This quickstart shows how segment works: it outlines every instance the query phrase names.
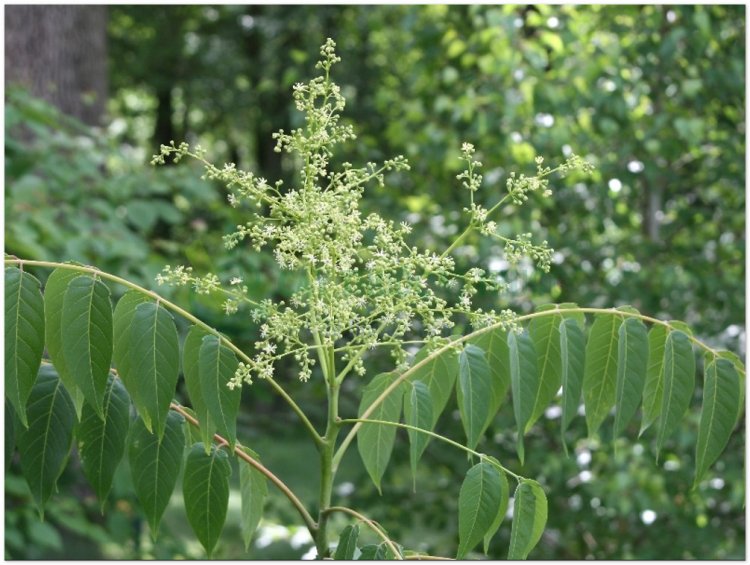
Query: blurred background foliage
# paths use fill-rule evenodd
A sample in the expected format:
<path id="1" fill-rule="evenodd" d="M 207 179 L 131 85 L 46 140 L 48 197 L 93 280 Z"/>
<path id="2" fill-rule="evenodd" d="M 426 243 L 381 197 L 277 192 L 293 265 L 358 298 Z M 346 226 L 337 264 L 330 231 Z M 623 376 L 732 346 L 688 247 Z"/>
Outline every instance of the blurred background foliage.
<path id="1" fill-rule="evenodd" d="M 5 252 L 33 259 L 81 261 L 152 287 L 155 274 L 166 264 L 191 264 L 196 271 L 243 277 L 253 296 L 283 299 L 300 280 L 277 270 L 270 255 L 241 249 L 225 254 L 220 238 L 242 219 L 242 211 L 226 206 L 224 188 L 204 182 L 195 163 L 155 169 L 147 164 L 162 142 L 200 142 L 218 164 L 228 160 L 268 178 L 295 183 L 295 162 L 273 151 L 272 132 L 302 124 L 291 103 L 291 85 L 311 77 L 319 46 L 327 36 L 335 39 L 343 60 L 334 73 L 347 99 L 345 119 L 356 125 L 359 139 L 343 148 L 336 161 L 367 162 L 405 154 L 413 171 L 389 177 L 386 188 L 368 190 L 362 207 L 414 224 L 414 242 L 441 249 L 463 228 L 465 196 L 455 179 L 461 142 L 476 144 L 486 177 L 479 198 L 494 204 L 510 171 L 533 173 L 537 154 L 553 165 L 574 152 L 597 164 L 593 177 L 556 180 L 552 198 L 504 211 L 498 222 L 507 233 L 531 232 L 557 249 L 550 273 L 535 272 L 531 264 L 509 265 L 500 247 L 478 238 L 455 250 L 462 267 L 483 266 L 512 284 L 510 295 L 480 297 L 480 306 L 529 311 L 541 303 L 571 301 L 592 307 L 631 304 L 650 316 L 687 321 L 703 341 L 745 355 L 745 12 L 741 6 L 198 6 L 67 6 L 69 10 L 105 10 L 70 38 L 87 46 L 87 34 L 106 33 L 106 51 L 88 50 L 91 57 L 108 57 L 107 90 L 73 93 L 107 108 L 94 125 L 84 125 L 51 90 L 14 80 L 11 38 L 6 32 Z M 571 457 L 564 457 L 559 438 L 559 411 L 553 405 L 529 436 L 525 467 L 515 462 L 512 412 L 507 402 L 484 439 L 484 450 L 546 485 L 550 509 L 547 529 L 533 559 L 743 559 L 745 555 L 744 421 L 708 478 L 694 491 L 690 490 L 698 412 L 682 428 L 657 466 L 650 433 L 638 440 L 635 422 L 624 440 L 588 440 L 582 417 L 570 429 Z M 37 519 L 15 458 L 6 461 L 5 557 L 14 559 L 85 558 L 178 558 L 203 556 L 185 520 L 178 486 L 156 544 L 139 514 L 123 464 L 103 516 L 73 456 L 43 523 Z M 404 546 L 443 556 L 456 553 L 456 498 L 467 463 L 463 455 L 429 446 L 412 492 L 406 434 L 399 437 L 380 497 L 353 452 L 345 459 L 337 489 L 340 499 L 382 523 Z M 242 439 L 313 507 L 315 502 L 314 452 L 280 403 L 261 382 L 243 391 Z M 247 553 L 239 540 L 239 495 L 235 490 L 217 558 L 295 558 L 310 554 L 311 543 L 284 498 L 272 493 L 261 528 Z M 164 293 L 249 349 L 257 330 L 243 312 L 226 318 L 216 300 L 162 287 Z M 290 365 L 277 373 L 315 421 L 323 421 L 321 382 L 298 383 Z M 54 49 L 33 26 L 49 17 L 50 7 L 39 6 L 16 32 L 38 38 L 35 49 Z M 340 411 L 355 414 L 362 383 L 348 380 Z M 490 545 L 490 558 L 505 558 L 509 536 L 507 523 Z M 437 431 L 461 438 L 461 426 L 448 412 Z M 6 27 L 29 6 L 6 7 Z M 372 358 L 372 375 L 389 360 Z"/>

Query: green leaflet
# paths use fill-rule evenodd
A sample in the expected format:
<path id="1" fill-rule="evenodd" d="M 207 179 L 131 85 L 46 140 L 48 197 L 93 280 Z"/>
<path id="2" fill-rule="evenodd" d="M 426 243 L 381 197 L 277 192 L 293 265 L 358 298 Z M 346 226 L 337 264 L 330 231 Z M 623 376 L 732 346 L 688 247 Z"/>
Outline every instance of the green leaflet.
<path id="1" fill-rule="evenodd" d="M 487 555 L 491 539 L 495 535 L 504 519 L 506 513 L 509 500 L 509 487 L 507 479 L 504 472 L 500 471 L 501 485 L 500 495 L 501 494 L 500 504 L 496 510 L 496 515 L 492 523 L 483 538 L 483 550 L 485 555 Z M 494 457 L 487 457 L 487 459 L 493 461 L 499 470 L 499 463 Z"/>
<path id="2" fill-rule="evenodd" d="M 687 335 L 680 330 L 670 332 L 666 341 L 664 356 L 664 387 L 657 440 L 657 459 L 666 438 L 674 432 L 683 416 L 687 410 L 692 396 L 695 382 L 695 360 L 691 344 Z"/>
<path id="3" fill-rule="evenodd" d="M 394 554 L 392 549 L 384 542 L 379 543 L 381 544 L 369 544 L 362 547 L 360 555 L 357 560 L 373 561 L 396 560 L 396 556 Z M 402 555 L 403 553 L 402 549 L 399 544 L 393 543 Z"/>
<path id="4" fill-rule="evenodd" d="M 510 378 L 509 357 L 507 341 L 507 331 L 500 328 L 496 328 L 468 341 L 484 351 L 491 373 L 491 384 L 490 407 L 487 421 L 483 429 L 488 428 L 502 405 L 510 386 Z"/>
<path id="5" fill-rule="evenodd" d="M 459 518 L 459 543 L 457 559 L 463 559 L 467 553 L 483 539 L 497 517 L 498 509 L 502 505 L 503 491 L 503 479 L 502 474 L 494 464 L 483 460 L 468 471 L 460 489 L 458 502 Z"/>
<path id="6" fill-rule="evenodd" d="M 188 453 L 183 480 L 183 499 L 188 520 L 193 530 L 206 551 L 209 559 L 223 528 L 227 513 L 229 494 L 229 479 L 231 468 L 227 452 L 212 445 L 208 454 L 201 443 L 195 443 Z"/>
<path id="7" fill-rule="evenodd" d="M 528 432 L 554 398 L 561 385 L 561 359 L 559 325 L 563 318 L 561 314 L 556 314 L 533 318 L 529 323 L 529 334 L 534 344 L 538 357 L 537 363 L 539 372 L 539 377 L 536 388 L 534 406 L 530 417 L 525 426 L 524 433 Z M 541 306 L 534 311 L 538 312 L 556 310 L 558 306 L 551 304 Z"/>
<path id="8" fill-rule="evenodd" d="M 433 403 L 433 421 L 431 429 L 435 426 L 449 399 L 453 390 L 455 380 L 459 372 L 458 359 L 455 350 L 451 349 L 431 360 L 413 374 L 410 380 L 420 380 L 428 386 Z M 415 357 L 414 364 L 419 362 L 429 355 L 427 348 L 422 348 Z"/>
<path id="9" fill-rule="evenodd" d="M 190 445 L 197 443 L 202 442 L 201 432 L 200 428 L 191 424 L 186 426 L 187 433 L 186 440 L 187 444 Z M 181 412 L 184 412 L 183 417 L 186 413 L 186 415 L 191 417 L 197 420 L 197 416 L 195 412 L 192 408 L 186 406 L 182 406 Z M 210 449 L 210 443 L 206 448 L 207 454 Z"/>
<path id="10" fill-rule="evenodd" d="M 236 439 L 236 419 L 239 412 L 241 393 L 241 388 L 230 389 L 227 384 L 234 374 L 238 365 L 235 355 L 230 349 L 222 345 L 219 339 L 211 334 L 203 337 L 199 352 L 199 374 L 201 395 L 211 420 L 217 428 L 219 433 L 228 440 L 233 450 Z"/>
<path id="11" fill-rule="evenodd" d="M 597 315 L 591 328 L 585 352 L 585 364 L 583 380 L 583 393 L 589 437 L 595 433 L 615 403 L 615 392 L 617 376 L 618 331 L 623 319 L 614 314 Z"/>
<path id="12" fill-rule="evenodd" d="M 740 377 L 731 361 L 727 359 L 719 358 L 706 366 L 702 405 L 696 449 L 696 465 L 694 486 L 696 486 L 724 449 L 730 437 L 735 425 L 736 417 L 742 397 L 740 383 Z"/>
<path id="13" fill-rule="evenodd" d="M 511 532 L 511 537 L 508 556 L 508 560 L 525 560 L 532 549 L 536 546 L 542 535 L 547 519 L 547 500 L 541 485 L 535 481 L 524 479 L 518 486 L 515 492 L 513 518 Z"/>
<path id="14" fill-rule="evenodd" d="M 389 461 L 394 443 L 396 431 L 395 426 L 372 424 L 363 424 L 357 435 L 358 449 L 365 467 L 377 489 L 381 493 L 381 480 Z M 369 419 L 395 422 L 399 421 L 404 391 L 404 386 L 400 385 L 390 394 L 370 414 Z M 383 373 L 376 376 L 364 389 L 358 412 L 360 418 L 365 411 L 398 376 L 392 373 Z"/>
<path id="15" fill-rule="evenodd" d="M 182 464 L 185 441 L 182 416 L 171 411 L 166 417 L 164 432 L 161 438 L 147 429 L 141 418 L 137 419 L 131 428 L 128 451 L 128 456 L 135 494 L 139 500 L 150 526 L 153 538 L 156 538 L 161 518 L 168 504 L 176 483 Z"/>
<path id="16" fill-rule="evenodd" d="M 565 432 L 577 412 L 581 396 L 584 368 L 585 337 L 582 328 L 575 319 L 570 318 L 562 320 L 559 329 L 560 336 L 562 397 L 561 439 L 564 448 L 567 453 L 567 445 L 565 439 Z"/>
<path id="17" fill-rule="evenodd" d="M 4 440 L 5 472 L 9 469 L 10 464 L 16 445 L 16 421 L 17 417 L 13 408 L 6 397 L 4 408 L 5 408 L 4 421 Z"/>
<path id="18" fill-rule="evenodd" d="M 103 406 L 104 420 L 100 418 L 88 403 L 84 407 L 80 425 L 78 429 L 78 445 L 80 458 L 84 474 L 96 493 L 101 505 L 102 511 L 112 485 L 114 474 L 124 455 L 130 420 L 130 399 L 121 381 L 110 374 L 103 398 Z"/>
<path id="19" fill-rule="evenodd" d="M 459 355 L 459 374 L 457 396 L 460 415 L 467 438 L 467 447 L 473 449 L 478 443 L 484 431 L 490 415 L 491 381 L 491 374 L 484 352 L 476 346 L 468 344 Z"/>
<path id="20" fill-rule="evenodd" d="M 745 379 L 744 374 L 745 368 L 741 359 L 734 353 L 730 351 L 721 350 L 716 352 L 716 355 L 720 358 L 728 359 L 734 366 L 738 373 L 742 372 L 742 376 L 738 374 L 739 379 L 740 395 L 736 419 L 737 421 L 741 416 L 745 405 L 744 401 L 745 389 Z M 706 363 L 707 366 L 710 363 Z"/>
<path id="21" fill-rule="evenodd" d="M 159 437 L 164 433 L 166 418 L 175 390 L 179 372 L 179 342 L 173 318 L 166 310 L 155 303 L 147 302 L 137 306 L 131 322 L 129 344 L 130 366 L 134 379 L 134 384 L 139 391 L 133 399 L 138 412 L 147 415 Z M 143 420 L 148 429 L 149 421 Z"/>
<path id="22" fill-rule="evenodd" d="M 5 393 L 24 427 L 28 425 L 26 406 L 38 374 L 44 347 L 45 320 L 43 299 L 40 290 L 40 283 L 35 277 L 16 268 L 6 268 L 4 278 L 5 321 L 4 326 L 5 335 L 4 364 Z"/>
<path id="23" fill-rule="evenodd" d="M 40 367 L 38 376 L 29 396 L 27 409 L 28 427 L 20 430 L 17 442 L 22 472 L 42 516 L 45 503 L 56 489 L 56 483 L 64 468 L 71 449 L 76 418 L 73 403 L 52 365 L 45 364 Z"/>
<path id="24" fill-rule="evenodd" d="M 94 409 L 99 417 L 103 418 L 103 397 L 109 374 L 113 348 L 113 318 L 109 289 L 104 283 L 89 276 L 78 276 L 69 282 L 63 298 L 63 307 L 61 320 L 62 328 L 62 345 L 66 366 L 85 399 Z"/>
<path id="25" fill-rule="evenodd" d="M 664 349 L 667 336 L 667 327 L 657 324 L 650 329 L 648 335 L 648 344 L 649 352 L 643 396 L 642 420 L 639 437 L 658 419 L 660 413 L 663 393 L 663 373 Z"/>
<path id="26" fill-rule="evenodd" d="M 62 317 L 64 296 L 69 283 L 82 273 L 63 268 L 57 268 L 50 275 L 46 282 L 44 290 L 45 338 L 48 353 L 57 372 L 59 377 L 68 391 L 74 403 L 78 419 L 81 419 L 84 397 L 82 392 L 76 384 L 75 379 L 71 373 L 65 360 L 62 338 Z"/>
<path id="27" fill-rule="evenodd" d="M 621 434 L 636 411 L 642 396 L 647 368 L 648 342 L 647 330 L 642 322 L 635 318 L 627 318 L 619 328 L 618 347 L 618 359 L 615 404 L 616 408 L 614 430 L 615 436 Z"/>
<path id="28" fill-rule="evenodd" d="M 517 334 L 511 331 L 508 335 L 508 339 L 513 405 L 518 434 L 517 447 L 519 458 L 522 465 L 524 460 L 523 434 L 527 423 L 531 417 L 535 402 L 539 376 L 533 342 L 527 333 Z"/>
<path id="29" fill-rule="evenodd" d="M 379 546 L 375 544 L 369 544 L 362 547 L 360 555 L 356 560 L 365 561 L 369 561 L 376 560 Z"/>
<path id="30" fill-rule="evenodd" d="M 667 322 L 671 327 L 672 331 L 674 330 L 678 330 L 682 332 L 688 336 L 692 337 L 693 333 L 692 330 L 687 323 L 677 320 L 671 320 Z"/>
<path id="31" fill-rule="evenodd" d="M 239 460 L 240 487 L 241 501 L 241 514 L 242 518 L 241 529 L 245 549 L 248 549 L 253 536 L 262 517 L 265 502 L 268 492 L 267 479 L 260 471 L 244 461 Z M 259 456 L 249 448 L 241 447 L 243 451 L 255 459 L 260 460 Z"/>
<path id="32" fill-rule="evenodd" d="M 216 427 L 210 418 L 203 396 L 199 371 L 199 354 L 203 338 L 209 334 L 205 329 L 194 325 L 190 329 L 183 345 L 182 367 L 188 394 L 197 418 L 200 424 L 200 432 L 201 440 L 207 448 L 212 444 L 213 435 L 216 431 Z"/>
<path id="33" fill-rule="evenodd" d="M 333 557 L 334 560 L 353 560 L 357 547 L 357 543 L 359 532 L 359 526 L 356 524 L 345 527 L 340 535 L 338 544 Z"/>
<path id="34" fill-rule="evenodd" d="M 143 406 L 143 402 L 140 397 L 142 392 L 138 385 L 138 379 L 132 368 L 134 358 L 131 354 L 130 342 L 131 336 L 131 327 L 136 308 L 141 304 L 148 302 L 153 302 L 149 297 L 138 291 L 132 290 L 125 293 L 118 301 L 113 313 L 113 335 L 114 341 L 113 360 L 121 380 L 136 406 Z M 141 411 L 140 416 L 144 421 L 149 429 L 151 429 L 151 421 L 148 413 Z"/>
<path id="35" fill-rule="evenodd" d="M 405 386 L 407 392 L 404 396 L 404 418 L 406 424 L 419 428 L 431 431 L 433 424 L 433 417 L 432 413 L 433 403 L 429 389 L 422 381 L 409 381 Z M 417 464 L 429 442 L 431 436 L 412 430 L 407 430 L 410 443 L 410 463 L 413 481 L 413 488 L 416 489 L 416 472 Z"/>

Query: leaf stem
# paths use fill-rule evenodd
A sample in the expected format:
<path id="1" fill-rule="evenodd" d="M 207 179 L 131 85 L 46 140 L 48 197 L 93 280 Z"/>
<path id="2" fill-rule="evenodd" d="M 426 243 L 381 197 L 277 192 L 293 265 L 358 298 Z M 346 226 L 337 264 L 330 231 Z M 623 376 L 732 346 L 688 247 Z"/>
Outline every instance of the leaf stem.
<path id="1" fill-rule="evenodd" d="M 28 260 L 16 258 L 5 258 L 5 264 L 16 264 L 22 267 L 26 265 L 35 267 L 54 268 L 60 268 L 89 273 L 97 275 L 103 279 L 107 279 L 137 291 L 159 301 L 165 307 L 171 310 L 215 336 L 240 357 L 248 363 L 252 360 L 245 353 L 219 332 L 177 305 L 165 299 L 156 293 L 118 276 L 107 273 L 94 267 L 46 261 Z M 323 441 L 312 424 L 299 406 L 274 379 L 264 379 L 287 403 L 298 416 L 316 444 L 320 445 Z"/>
<path id="2" fill-rule="evenodd" d="M 425 434 L 451 445 L 470 454 L 474 455 L 496 466 L 503 472 L 520 481 L 524 478 L 516 474 L 500 464 L 487 457 L 487 455 L 469 448 L 457 442 L 446 437 L 428 430 L 406 424 L 396 422 L 371 419 L 354 418 L 350 419 L 343 419 L 339 420 L 340 425 L 349 423 L 356 424 L 358 423 L 363 424 L 368 423 L 384 425 L 388 425 L 414 431 Z"/>
<path id="3" fill-rule="evenodd" d="M 404 560 L 400 552 L 393 543 L 391 539 L 387 535 L 382 528 L 373 521 L 361 514 L 350 508 L 341 506 L 333 506 L 326 509 L 323 513 L 328 514 L 336 512 L 345 513 L 350 515 L 356 518 L 365 524 L 375 532 L 389 547 L 397 560 Z"/>

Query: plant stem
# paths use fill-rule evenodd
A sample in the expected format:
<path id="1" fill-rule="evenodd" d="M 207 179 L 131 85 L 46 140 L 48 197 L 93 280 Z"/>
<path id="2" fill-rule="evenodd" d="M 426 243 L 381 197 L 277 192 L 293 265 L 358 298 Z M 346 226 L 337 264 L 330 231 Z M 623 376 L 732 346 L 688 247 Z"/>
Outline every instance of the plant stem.
<path id="1" fill-rule="evenodd" d="M 321 472 L 319 502 L 318 526 L 317 533 L 314 537 L 319 559 L 329 558 L 329 551 L 327 537 L 328 510 L 331 504 L 332 495 L 335 472 L 332 463 L 336 442 L 339 431 L 338 403 L 340 384 L 336 378 L 334 353 L 331 346 L 325 348 L 322 357 L 324 378 L 326 385 L 328 406 L 326 431 L 320 450 L 320 464 Z"/>
<path id="2" fill-rule="evenodd" d="M 16 264 L 20 266 L 27 265 L 36 267 L 53 268 L 60 268 L 93 274 L 112 281 L 151 297 L 156 300 L 162 305 L 219 338 L 220 341 L 232 350 L 241 358 L 247 362 L 252 361 L 246 354 L 223 335 L 185 310 L 155 293 L 125 279 L 102 271 L 97 268 L 66 263 L 61 263 L 45 261 L 28 260 L 16 258 L 5 258 L 5 264 Z M 277 382 L 273 379 L 262 379 L 267 383 L 280 395 L 298 416 L 316 444 L 320 444 L 322 439 L 303 411 Z"/>
<path id="3" fill-rule="evenodd" d="M 373 530 L 390 548 L 397 560 L 403 560 L 399 551 L 385 532 L 377 523 L 363 515 L 347 507 L 337 506 L 331 506 L 324 512 L 327 514 L 337 512 L 349 514 L 361 521 Z"/>
<path id="4" fill-rule="evenodd" d="M 462 241 L 474 230 L 474 224 L 470 223 L 460 235 L 452 242 L 448 248 L 446 248 L 440 256 L 441 259 L 449 255 L 455 248 L 459 246 Z"/>
<path id="5" fill-rule="evenodd" d="M 451 445 L 459 449 L 476 456 L 482 459 L 486 458 L 486 454 L 480 453 L 446 437 L 436 433 L 420 428 L 406 424 L 396 422 L 371 419 L 354 418 L 350 419 L 343 419 L 339 421 L 342 424 L 352 423 L 353 424 L 359 423 L 364 424 L 368 423 L 384 425 L 388 425 L 414 431 L 425 434 Z M 522 477 L 514 473 L 502 465 L 494 462 L 490 459 L 486 459 L 490 463 L 496 466 L 503 472 L 511 476 L 520 481 Z"/>

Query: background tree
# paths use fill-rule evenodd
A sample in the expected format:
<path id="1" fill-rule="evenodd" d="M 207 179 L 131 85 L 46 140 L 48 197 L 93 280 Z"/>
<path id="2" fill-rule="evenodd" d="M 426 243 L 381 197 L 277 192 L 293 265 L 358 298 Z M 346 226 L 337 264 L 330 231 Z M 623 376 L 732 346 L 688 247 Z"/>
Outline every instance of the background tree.
<path id="1" fill-rule="evenodd" d="M 48 101 L 65 113 L 76 118 L 89 125 L 100 125 L 108 96 L 107 43 L 106 27 L 107 23 L 107 6 L 56 6 L 10 5 L 5 7 L 5 85 L 19 84 L 25 86 L 34 95 Z"/>

